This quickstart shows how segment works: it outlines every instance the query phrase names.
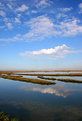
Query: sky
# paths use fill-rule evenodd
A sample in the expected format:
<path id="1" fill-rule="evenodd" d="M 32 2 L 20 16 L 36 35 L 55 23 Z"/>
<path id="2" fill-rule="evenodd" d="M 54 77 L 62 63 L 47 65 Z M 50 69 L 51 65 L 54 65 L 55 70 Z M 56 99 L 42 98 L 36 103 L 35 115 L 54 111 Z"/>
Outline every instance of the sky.
<path id="1" fill-rule="evenodd" d="M 0 70 L 50 70 L 69 69 L 82 69 L 82 0 L 0 0 Z"/>

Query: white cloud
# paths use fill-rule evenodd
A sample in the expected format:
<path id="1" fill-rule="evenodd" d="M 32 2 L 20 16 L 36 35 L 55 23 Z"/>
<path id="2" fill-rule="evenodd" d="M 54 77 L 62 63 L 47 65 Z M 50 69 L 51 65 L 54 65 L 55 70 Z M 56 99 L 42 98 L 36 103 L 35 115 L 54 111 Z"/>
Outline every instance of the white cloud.
<path id="1" fill-rule="evenodd" d="M 80 20 L 78 19 L 73 18 L 75 19 L 66 19 L 62 22 L 58 23 L 60 24 L 55 23 L 49 18 L 45 16 L 40 16 L 35 18 L 34 18 L 29 21 L 31 22 L 26 22 L 26 24 L 30 27 L 30 31 L 23 36 L 23 39 L 27 41 L 30 40 L 40 40 L 50 37 L 58 35 L 63 36 L 71 36 L 75 35 L 80 34 L 82 33 L 82 26 L 80 24 Z"/>
<path id="2" fill-rule="evenodd" d="M 41 1 L 37 3 L 36 6 L 37 8 L 42 7 L 43 8 L 51 5 L 51 2 L 48 0 L 39 0 Z"/>
<path id="3" fill-rule="evenodd" d="M 62 22 L 60 22 L 60 24 L 55 26 L 61 31 L 61 35 L 65 36 L 69 36 L 76 35 L 82 33 L 82 26 L 80 24 L 79 26 L 80 20 L 76 19 L 71 20 L 73 19 L 68 19 Z"/>
<path id="4" fill-rule="evenodd" d="M 1 16 L 5 17 L 6 15 L 7 14 L 3 11 L 0 11 L 0 16 Z"/>
<path id="5" fill-rule="evenodd" d="M 15 18 L 15 23 L 20 23 L 22 22 L 18 19 L 20 18 Z"/>
<path id="6" fill-rule="evenodd" d="M 24 5 L 20 5 L 22 6 L 18 8 L 17 7 L 16 12 L 18 11 L 22 12 L 26 11 L 29 7 L 23 4 Z"/>
<path id="7" fill-rule="evenodd" d="M 72 7 L 68 8 L 59 8 L 59 10 L 63 12 L 67 12 L 72 10 Z"/>
<path id="8" fill-rule="evenodd" d="M 24 35 L 24 38 L 28 40 L 28 39 L 33 40 L 39 40 L 37 39 L 41 40 L 47 37 L 48 37 L 61 33 L 58 31 L 54 30 L 54 24 L 52 20 L 45 16 L 41 16 L 34 18 L 29 21 L 31 22 L 27 22 L 24 24 L 29 25 L 30 29 L 30 31 Z"/>
<path id="9" fill-rule="evenodd" d="M 57 46 L 53 48 L 46 49 L 42 49 L 38 51 L 27 51 L 23 53 L 20 54 L 20 56 L 24 56 L 33 55 L 45 55 L 50 57 L 50 56 L 54 58 L 54 59 L 61 58 L 68 54 L 80 52 L 81 51 L 71 51 L 69 47 L 67 45 L 63 44 L 62 46 Z"/>
<path id="10" fill-rule="evenodd" d="M 82 4 L 81 2 L 78 6 L 80 10 L 79 14 L 80 13 L 82 13 Z"/>
<path id="11" fill-rule="evenodd" d="M 29 42 L 27 41 L 37 41 L 41 40 L 48 39 L 51 37 L 58 36 L 74 36 L 82 33 L 82 26 L 79 24 L 81 23 L 80 20 L 75 18 L 71 19 L 68 19 L 64 18 L 66 19 L 62 22 L 57 23 L 53 21 L 53 20 L 46 16 L 42 15 L 43 16 L 39 16 L 35 18 L 30 19 L 28 22 L 25 22 L 25 26 L 27 30 L 30 30 L 27 32 L 23 35 L 22 34 L 20 38 L 18 35 L 17 35 L 11 38 L 7 39 L 0 39 L 0 41 L 4 40 L 5 41 L 12 41 L 12 39 L 16 38 L 15 41 L 19 41 L 20 40 Z M 7 24 L 8 28 L 12 29 L 10 28 L 12 28 L 12 23 L 8 23 L 10 24 Z M 15 18 L 15 22 L 18 22 L 19 24 L 20 20 L 19 18 Z"/>
<path id="12" fill-rule="evenodd" d="M 12 23 L 7 23 L 7 25 L 8 29 L 12 29 L 13 28 Z"/>

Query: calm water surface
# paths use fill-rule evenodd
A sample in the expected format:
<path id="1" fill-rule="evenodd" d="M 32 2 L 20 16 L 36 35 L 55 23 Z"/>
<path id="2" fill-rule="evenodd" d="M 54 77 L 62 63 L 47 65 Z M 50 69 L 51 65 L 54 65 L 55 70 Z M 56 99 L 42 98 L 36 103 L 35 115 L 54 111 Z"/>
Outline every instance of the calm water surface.
<path id="1" fill-rule="evenodd" d="M 61 81 L 56 81 L 56 85 L 43 85 L 28 83 L 24 82 L 16 81 L 5 79 L 0 78 L 0 111 L 2 111 L 11 116 L 12 117 L 16 117 L 20 120 L 18 121 L 82 121 L 82 84 L 69 83 L 59 82 Z M 81 77 L 76 77 L 79 78 Z"/>
<path id="2" fill-rule="evenodd" d="M 17 74 L 61 74 L 74 73 L 82 73 L 82 72 L 17 72 Z"/>

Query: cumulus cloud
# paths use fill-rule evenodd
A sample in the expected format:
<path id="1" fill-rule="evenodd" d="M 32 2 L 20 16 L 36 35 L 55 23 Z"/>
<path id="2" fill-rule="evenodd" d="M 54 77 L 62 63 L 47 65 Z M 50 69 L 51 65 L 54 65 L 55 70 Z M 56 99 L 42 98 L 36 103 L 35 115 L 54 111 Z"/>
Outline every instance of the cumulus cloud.
<path id="1" fill-rule="evenodd" d="M 29 7 L 23 4 L 24 5 L 21 5 L 18 9 L 17 7 L 16 12 L 18 11 L 22 12 L 26 11 Z"/>
<path id="2" fill-rule="evenodd" d="M 78 6 L 80 10 L 79 13 L 82 13 L 82 4 L 81 2 Z"/>
<path id="3" fill-rule="evenodd" d="M 42 49 L 38 51 L 27 51 L 23 53 L 20 54 L 20 56 L 24 56 L 33 55 L 35 56 L 40 55 L 45 55 L 51 57 L 55 58 L 53 59 L 60 58 L 61 58 L 68 54 L 80 52 L 78 51 L 72 51 L 69 49 L 71 48 L 64 44 L 61 46 L 57 46 L 53 48 L 46 49 Z"/>

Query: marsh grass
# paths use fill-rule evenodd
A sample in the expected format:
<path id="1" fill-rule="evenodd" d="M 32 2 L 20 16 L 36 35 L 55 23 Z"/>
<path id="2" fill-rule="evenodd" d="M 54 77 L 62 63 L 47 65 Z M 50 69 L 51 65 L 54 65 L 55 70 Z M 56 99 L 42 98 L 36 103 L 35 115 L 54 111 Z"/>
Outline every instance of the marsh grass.
<path id="1" fill-rule="evenodd" d="M 64 78 L 58 79 L 54 78 L 44 77 L 45 76 L 82 76 L 82 73 L 73 73 L 59 74 L 18 74 L 11 72 L 3 72 L 5 73 L 1 72 L 0 73 L 0 77 L 6 79 L 16 80 L 19 81 L 30 82 L 38 84 L 46 85 L 57 84 L 54 82 L 48 81 L 44 81 L 47 80 L 56 80 L 66 82 L 78 83 L 82 83 L 82 81 L 73 79 L 62 79 Z M 37 79 L 25 78 L 21 77 L 24 75 L 31 76 L 37 76 L 39 78 L 41 78 L 39 79 Z M 40 79 L 44 79 L 46 80 L 40 80 Z"/>
<path id="2" fill-rule="evenodd" d="M 38 78 L 50 80 L 54 80 L 66 82 L 78 83 L 82 83 L 82 81 L 73 79 L 62 79 L 50 78 L 45 77 L 41 76 L 38 76 Z"/>
<path id="3" fill-rule="evenodd" d="M 30 82 L 38 84 L 47 85 L 55 84 L 55 82 L 52 82 L 38 79 L 25 78 L 21 77 L 22 76 L 17 76 L 5 75 L 0 75 L 1 78 L 14 80 L 28 82 Z"/>
<path id="4" fill-rule="evenodd" d="M 82 73 L 67 73 L 65 74 L 19 74 L 17 75 L 21 75 L 34 76 L 82 76 Z"/>
<path id="5" fill-rule="evenodd" d="M 14 73 L 12 72 L 4 71 L 0 71 L 0 74 L 5 74 L 10 75 Z"/>
<path id="6" fill-rule="evenodd" d="M 78 83 L 82 83 L 82 81 L 73 79 L 56 79 L 59 81 L 67 82 Z"/>
<path id="7" fill-rule="evenodd" d="M 37 77 L 42 79 L 49 80 L 56 80 L 56 78 L 49 78 L 47 77 L 39 76 Z"/>

